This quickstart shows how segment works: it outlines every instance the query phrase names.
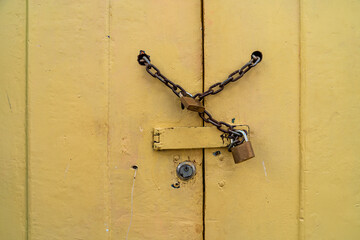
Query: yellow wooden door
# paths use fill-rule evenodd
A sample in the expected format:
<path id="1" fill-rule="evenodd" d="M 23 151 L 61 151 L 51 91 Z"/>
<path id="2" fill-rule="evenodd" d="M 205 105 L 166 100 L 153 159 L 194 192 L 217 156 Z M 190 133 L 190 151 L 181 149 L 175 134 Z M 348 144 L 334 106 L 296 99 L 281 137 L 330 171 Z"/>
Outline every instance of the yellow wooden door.
<path id="1" fill-rule="evenodd" d="M 128 230 L 131 217 L 131 204 L 133 204 L 133 217 L 128 239 L 202 239 L 202 226 L 203 222 L 202 211 L 203 205 L 202 164 L 202 150 L 153 151 L 153 130 L 158 127 L 201 126 L 203 122 L 195 115 L 186 111 L 181 111 L 179 100 L 172 92 L 159 81 L 149 76 L 143 67 L 138 64 L 137 57 L 140 49 L 144 49 L 155 59 L 159 68 L 170 78 L 188 87 L 190 91 L 202 90 L 202 40 L 200 15 L 202 6 L 199 1 L 142 1 L 112 1 L 110 11 L 109 46 L 108 119 L 109 127 L 108 131 L 109 187 L 109 200 L 112 235 L 112 239 L 124 239 L 124 235 Z M 180 188 L 174 188 L 178 182 L 175 170 L 179 163 L 188 160 L 193 161 L 198 171 L 195 178 L 187 184 L 182 184 Z M 129 199 L 134 175 L 133 165 L 138 166 L 133 199 Z"/>
<path id="2" fill-rule="evenodd" d="M 249 59 L 252 52 L 259 49 L 263 54 L 263 60 L 240 80 L 230 85 L 219 94 L 206 99 L 206 107 L 219 118 L 229 122 L 233 119 L 236 124 L 248 124 L 251 129 L 250 138 L 257 157 L 235 166 L 230 153 L 222 149 L 220 155 L 214 156 L 210 150 L 205 151 L 205 197 L 206 201 L 205 222 L 205 236 L 207 240 L 216 239 L 298 239 L 299 187 L 299 125 L 300 103 L 299 25 L 299 10 L 298 1 L 225 1 L 220 6 L 218 1 L 205 1 L 204 11 L 205 33 L 205 88 L 220 79 L 225 79 L 228 73 L 240 66 Z"/>
<path id="3" fill-rule="evenodd" d="M 166 73 L 177 81 L 187 86 L 190 91 L 200 91 L 202 87 L 202 52 L 201 1 L 76 1 L 26 1 L 19 0 L 0 2 L 1 20 L 1 120 L 1 180 L 1 224 L 0 239 L 95 239 L 202 239 L 203 219 L 202 150 L 154 152 L 152 148 L 154 127 L 202 126 L 202 121 L 196 116 L 180 109 L 179 100 L 160 84 L 149 77 L 136 60 L 140 49 L 147 49 L 159 59 L 159 67 L 166 69 Z M 186 160 L 194 161 L 197 171 L 196 178 L 177 190 L 172 186 L 178 182 L 175 171 L 177 164 Z"/>
<path id="4" fill-rule="evenodd" d="M 230 121 L 234 118 L 236 123 L 245 123 L 251 126 L 251 139 L 256 155 L 254 159 L 235 166 L 229 153 L 223 150 L 221 155 L 214 156 L 211 150 L 205 150 L 205 239 L 337 239 L 360 239 L 359 182 L 360 178 L 359 161 L 359 141 L 356 135 L 359 131 L 360 110 L 360 84 L 358 80 L 359 64 L 360 5 L 358 1 L 332 1 L 294 0 L 266 1 L 204 0 L 204 27 L 205 31 L 204 46 L 205 88 L 221 79 L 247 59 L 252 51 L 261 50 L 264 56 L 263 61 L 243 78 L 216 96 L 207 98 L 205 106 L 218 118 Z"/>
<path id="5" fill-rule="evenodd" d="M 357 137 L 360 117 L 359 46 L 360 25 L 359 16 L 360 4 L 356 1 L 316 1 L 312 0 L 246 1 L 227 0 L 181 1 L 138 0 L 110 1 L 46 1 L 4 0 L 0 4 L 0 239 L 12 240 L 85 239 L 220 239 L 315 239 L 360 239 L 359 187 L 360 175 L 358 159 L 360 142 Z M 188 149 L 153 151 L 153 128 L 200 127 L 204 124 L 195 113 L 180 109 L 179 100 L 159 81 L 149 76 L 136 60 L 140 49 L 145 49 L 162 73 L 192 93 L 199 92 L 216 82 L 225 80 L 228 74 L 247 62 L 252 52 L 259 49 L 264 55 L 263 61 L 237 82 L 229 84 L 221 93 L 206 98 L 204 104 L 216 119 L 236 124 L 248 124 L 251 128 L 250 138 L 257 156 L 236 166 L 228 149 Z M 177 179 L 175 168 L 182 161 L 193 161 L 197 171 L 193 180 L 186 182 Z M 206 138 L 202 143 L 212 147 L 218 139 Z M 188 128 L 190 135 L 177 142 L 194 141 Z"/>

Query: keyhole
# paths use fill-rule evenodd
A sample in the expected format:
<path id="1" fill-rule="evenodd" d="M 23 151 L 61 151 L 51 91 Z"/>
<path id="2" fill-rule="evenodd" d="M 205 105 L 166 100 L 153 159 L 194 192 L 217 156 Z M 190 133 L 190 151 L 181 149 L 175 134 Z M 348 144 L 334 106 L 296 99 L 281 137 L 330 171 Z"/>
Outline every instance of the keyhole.
<path id="1" fill-rule="evenodd" d="M 183 162 L 179 164 L 176 170 L 178 177 L 182 180 L 188 180 L 192 178 L 195 174 L 196 171 L 195 168 L 194 164 L 192 162 L 186 161 L 188 162 Z"/>

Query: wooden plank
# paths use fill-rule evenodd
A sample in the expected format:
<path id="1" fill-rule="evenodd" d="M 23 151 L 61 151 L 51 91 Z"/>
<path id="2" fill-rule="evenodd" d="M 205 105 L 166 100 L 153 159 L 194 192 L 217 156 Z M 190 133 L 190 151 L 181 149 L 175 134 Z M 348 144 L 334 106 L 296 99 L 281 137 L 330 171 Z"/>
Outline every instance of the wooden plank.
<path id="1" fill-rule="evenodd" d="M 252 132 L 250 137 L 256 157 L 235 166 L 231 153 L 225 152 L 219 156 L 213 156 L 213 150 L 205 150 L 206 207 L 205 218 L 205 239 L 263 239 L 272 240 L 285 239 L 289 240 L 298 239 L 299 187 L 299 12 L 298 0 L 264 1 L 211 0 L 204 1 L 205 41 L 205 89 L 220 80 L 226 79 L 227 75 L 248 61 L 252 52 L 259 49 L 264 55 L 263 61 L 237 82 L 228 84 L 222 92 L 214 96 L 207 97 L 205 105 L 218 119 L 229 122 L 235 117 L 235 123 L 241 123 L 250 125 Z"/>
<path id="2" fill-rule="evenodd" d="M 88 1 L 83 0 L 77 1 L 50 1 L 41 0 L 37 1 L 29 1 L 29 162 L 29 223 L 30 239 L 44 240 L 51 239 L 109 239 L 109 181 L 107 172 L 108 92 L 108 41 L 107 33 L 108 5 L 107 1 L 98 0 Z"/>
<path id="3" fill-rule="evenodd" d="M 112 239 L 165 239 L 202 239 L 202 205 L 203 201 L 202 168 L 202 150 L 187 150 L 153 151 L 153 127 L 202 126 L 202 121 L 195 112 L 181 110 L 180 101 L 164 84 L 148 75 L 144 67 L 139 65 L 136 60 L 140 49 L 151 55 L 151 60 L 168 78 L 184 87 L 190 92 L 198 92 L 202 90 L 201 10 L 200 1 L 151 1 L 143 0 L 133 1 L 111 1 L 111 18 L 110 37 L 111 41 L 110 102 L 109 116 L 110 120 L 110 146 L 109 150 L 111 174 Z M 180 189 L 172 186 L 177 181 L 176 168 L 179 163 L 190 159 L 195 163 L 197 174 L 190 182 L 180 182 Z M 138 166 L 135 185 L 133 189 L 134 173 L 133 165 Z"/>
<path id="4" fill-rule="evenodd" d="M 13 240 L 25 240 L 27 233 L 27 207 L 26 165 L 26 70 L 26 2 L 22 0 L 5 0 L 0 2 L 0 124 L 0 134 L 1 138 L 0 143 L 0 239 Z"/>
<path id="5" fill-rule="evenodd" d="M 360 2 L 335 0 L 323 2 L 324 1 L 301 0 L 301 68 L 302 83 L 301 100 L 302 112 L 301 117 L 302 169 L 301 222 L 301 239 L 313 240 L 318 239 L 360 239 L 360 160 L 360 140 L 358 136 L 360 129 L 360 80 L 360 47 L 359 43 L 360 35 Z"/>
<path id="6" fill-rule="evenodd" d="M 221 132 L 215 127 L 176 127 L 172 128 L 154 128 L 154 144 L 153 146 L 155 150 L 181 149 L 186 149 L 209 148 L 215 148 L 226 147 L 230 142 L 226 139 L 221 139 Z"/>

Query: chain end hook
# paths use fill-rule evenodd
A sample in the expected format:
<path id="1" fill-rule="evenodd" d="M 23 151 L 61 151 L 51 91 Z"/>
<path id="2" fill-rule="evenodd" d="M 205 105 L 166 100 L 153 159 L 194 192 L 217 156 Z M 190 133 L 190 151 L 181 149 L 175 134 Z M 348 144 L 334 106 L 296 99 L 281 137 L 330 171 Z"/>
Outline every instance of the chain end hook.
<path id="1" fill-rule="evenodd" d="M 251 61 L 256 61 L 254 62 L 249 66 L 253 67 L 255 66 L 262 60 L 263 56 L 261 52 L 259 51 L 254 51 L 251 55 Z"/>
<path id="2" fill-rule="evenodd" d="M 141 65 L 145 65 L 146 62 L 150 62 L 150 56 L 146 54 L 144 50 L 140 50 L 139 54 L 137 58 L 138 63 Z M 147 60 L 149 61 L 146 61 Z"/>

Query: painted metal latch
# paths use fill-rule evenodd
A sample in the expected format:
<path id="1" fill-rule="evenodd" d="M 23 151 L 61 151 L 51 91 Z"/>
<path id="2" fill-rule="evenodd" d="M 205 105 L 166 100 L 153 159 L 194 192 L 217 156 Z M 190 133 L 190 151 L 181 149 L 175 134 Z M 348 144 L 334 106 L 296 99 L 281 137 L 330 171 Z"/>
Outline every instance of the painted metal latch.
<path id="1" fill-rule="evenodd" d="M 214 148 L 226 147 L 230 144 L 230 140 L 226 138 L 219 138 L 219 133 L 216 127 L 173 127 L 169 128 L 155 128 L 153 138 L 153 146 L 154 150 L 184 149 Z"/>

